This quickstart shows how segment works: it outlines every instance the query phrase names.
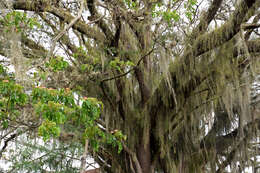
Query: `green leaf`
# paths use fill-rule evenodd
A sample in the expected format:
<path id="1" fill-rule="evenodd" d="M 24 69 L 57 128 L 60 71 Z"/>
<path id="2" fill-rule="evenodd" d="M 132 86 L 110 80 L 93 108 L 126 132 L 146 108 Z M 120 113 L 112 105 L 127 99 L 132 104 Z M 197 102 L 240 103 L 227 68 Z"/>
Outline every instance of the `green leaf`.
<path id="1" fill-rule="evenodd" d="M 2 124 L 3 129 L 7 129 L 9 124 L 10 123 L 6 120 L 4 120 L 3 119 Z"/>

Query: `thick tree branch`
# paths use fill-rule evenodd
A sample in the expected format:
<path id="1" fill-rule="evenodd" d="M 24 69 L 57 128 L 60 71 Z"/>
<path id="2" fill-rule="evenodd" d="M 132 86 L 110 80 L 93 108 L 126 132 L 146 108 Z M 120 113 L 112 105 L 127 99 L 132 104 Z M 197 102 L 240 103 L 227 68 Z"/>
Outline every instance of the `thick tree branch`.
<path id="1" fill-rule="evenodd" d="M 215 127 L 208 133 L 208 135 L 204 137 L 201 141 L 201 149 L 205 149 L 205 147 L 208 152 L 211 147 L 216 147 L 216 150 L 218 154 L 220 154 L 224 152 L 228 147 L 233 145 L 238 138 L 239 129 L 236 129 L 231 132 L 228 134 L 220 136 L 215 136 L 216 134 L 211 132 L 217 130 Z M 254 122 L 250 122 L 246 124 L 243 128 L 245 134 L 250 134 L 249 129 L 251 129 L 255 126 L 260 126 L 260 119 L 255 119 Z M 216 140 L 211 140 L 209 139 L 213 137 Z"/>
<path id="2" fill-rule="evenodd" d="M 239 141 L 239 143 L 232 147 L 232 150 L 228 155 L 225 161 L 223 161 L 216 172 L 216 173 L 220 173 L 232 162 L 236 155 L 239 149 L 241 149 L 246 142 L 247 140 L 252 138 L 252 133 L 250 133 L 247 131 L 253 128 L 251 127 L 257 124 L 259 125 L 260 123 L 260 119 L 255 119 L 254 122 L 251 122 L 244 126 L 243 130 L 247 133 L 244 134 L 246 134 L 243 140 Z M 239 129 L 237 129 L 232 132 L 231 131 L 231 136 L 234 136 L 234 134 L 238 134 Z M 230 134 L 229 134 L 223 137 L 229 138 Z M 221 141 L 219 145 L 223 145 L 223 141 Z"/>
<path id="3" fill-rule="evenodd" d="M 139 67 L 136 67 L 135 70 L 135 75 L 139 84 L 139 86 L 141 93 L 141 100 L 142 98 L 141 102 L 143 106 L 149 98 L 150 96 L 150 91 L 145 82 L 144 78 L 144 74 Z"/>
<path id="4" fill-rule="evenodd" d="M 106 23 L 101 19 L 102 20 L 99 20 L 96 22 L 101 29 L 104 33 L 106 36 L 106 38 L 110 43 L 113 39 L 113 35 L 112 31 L 111 31 Z M 95 21 L 95 18 L 99 18 L 101 16 L 97 13 L 99 12 L 96 10 L 95 4 L 95 0 L 87 0 L 87 5 L 91 15 L 92 16 L 88 18 L 94 18 Z"/>
<path id="5" fill-rule="evenodd" d="M 48 12 L 54 15 L 68 23 L 70 23 L 74 18 L 75 17 L 71 15 L 70 12 L 66 11 L 65 10 L 61 8 L 57 8 L 49 5 L 48 4 L 44 5 L 43 0 L 36 1 L 18 0 L 13 2 L 13 8 L 17 10 L 33 11 L 38 12 Z M 103 34 L 97 30 L 92 27 L 91 27 L 83 21 L 81 20 L 78 21 L 78 22 L 74 24 L 72 28 L 77 30 L 81 33 L 85 34 L 88 38 L 92 38 L 98 41 L 102 41 L 101 42 L 105 40 L 104 34 Z"/>
<path id="6" fill-rule="evenodd" d="M 205 32 L 208 27 L 208 26 L 210 23 L 214 18 L 223 1 L 224 0 L 214 0 L 211 4 L 209 8 L 208 7 L 208 11 L 204 14 L 203 15 L 200 20 L 200 23 L 195 27 L 197 28 L 194 28 L 190 37 L 190 40 L 192 40 L 194 39 L 199 35 Z"/>
<path id="7" fill-rule="evenodd" d="M 189 72 L 194 68 L 189 66 L 194 58 L 219 46 L 220 46 L 234 37 L 239 31 L 244 18 L 250 8 L 252 7 L 253 3 L 248 3 L 248 4 L 252 6 L 247 6 L 247 4 L 244 0 L 237 7 L 237 8 L 230 20 L 226 24 L 210 33 L 207 33 L 197 38 L 193 45 L 191 49 L 187 49 L 187 51 L 182 57 L 176 68 L 175 63 L 171 63 L 169 68 L 173 83 L 173 87 L 177 89 L 174 90 L 178 93 L 178 90 L 184 90 L 180 93 L 184 93 L 185 98 L 187 98 L 197 86 L 201 84 L 201 82 L 206 78 L 199 76 L 201 75 L 196 76 L 196 75 Z M 180 87 L 177 80 L 183 80 L 179 78 L 178 79 L 177 75 L 180 71 L 183 72 L 183 75 L 187 74 L 192 79 L 184 86 Z M 162 85 L 166 84 L 162 81 L 161 83 L 154 93 L 156 98 L 160 94 L 160 88 L 168 88 Z M 181 62 L 184 61 L 184 63 Z"/>
<path id="8" fill-rule="evenodd" d="M 2 158 L 2 154 L 7 147 L 9 142 L 14 139 L 17 135 L 18 134 L 12 134 L 11 136 L 4 141 L 4 145 L 0 151 L 0 158 Z"/>
<path id="9" fill-rule="evenodd" d="M 248 40 L 250 36 L 255 28 L 254 28 L 250 29 L 250 30 L 246 32 L 245 36 L 245 40 Z M 260 12 L 258 15 L 257 14 L 253 20 L 252 24 L 257 24 L 260 19 Z"/>
<path id="10" fill-rule="evenodd" d="M 76 22 L 80 19 L 84 9 L 84 0 L 81 0 L 80 3 L 80 9 L 77 15 L 74 19 L 70 21 L 68 25 L 56 36 L 53 39 L 51 45 L 50 50 L 47 56 L 46 60 L 48 60 L 50 56 L 52 56 L 54 50 L 56 46 L 57 41 L 73 26 Z"/>
<path id="11" fill-rule="evenodd" d="M 248 10 L 252 7 L 256 0 L 252 0 L 252 1 L 248 0 L 244 0 L 239 4 L 238 4 L 235 11 L 228 22 L 227 22 L 221 27 L 209 33 L 204 34 L 198 37 L 194 42 L 190 50 L 185 53 L 182 58 L 187 66 L 188 65 L 189 65 L 193 58 L 197 57 L 202 54 L 211 50 L 219 46 L 220 46 L 234 37 L 240 30 L 240 26 L 244 21 L 245 16 L 250 17 L 249 16 L 255 14 L 251 11 L 249 15 Z M 259 6 L 260 2 L 256 2 L 258 3 Z"/>
<path id="12" fill-rule="evenodd" d="M 128 148 L 124 143 L 122 143 L 123 147 L 123 148 L 131 157 L 134 163 L 136 168 L 136 172 L 138 173 L 142 173 L 142 169 L 135 153 Z"/>

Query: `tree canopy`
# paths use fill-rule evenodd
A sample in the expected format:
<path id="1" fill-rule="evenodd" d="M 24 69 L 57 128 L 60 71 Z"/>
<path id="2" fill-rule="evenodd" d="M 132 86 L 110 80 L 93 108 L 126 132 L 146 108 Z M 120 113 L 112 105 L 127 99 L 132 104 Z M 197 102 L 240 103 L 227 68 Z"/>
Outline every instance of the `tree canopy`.
<path id="1" fill-rule="evenodd" d="M 101 172 L 114 173 L 155 173 L 234 172 L 252 169 L 255 173 L 260 170 L 259 157 L 260 99 L 260 41 L 259 37 L 260 1 L 254 0 L 116 0 L 21 0 L 1 1 L 0 8 L 0 86 L 0 114 L 2 147 L 0 151 L 1 159 L 11 163 L 8 172 L 84 172 L 88 166 L 87 159 L 90 155 L 99 166 Z"/>

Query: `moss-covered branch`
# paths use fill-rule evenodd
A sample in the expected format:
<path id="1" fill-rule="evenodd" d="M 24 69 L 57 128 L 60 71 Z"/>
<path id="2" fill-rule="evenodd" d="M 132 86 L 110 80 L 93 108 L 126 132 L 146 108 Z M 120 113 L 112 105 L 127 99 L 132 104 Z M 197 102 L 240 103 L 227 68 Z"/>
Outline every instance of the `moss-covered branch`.
<path id="1" fill-rule="evenodd" d="M 48 12 L 56 16 L 62 20 L 68 23 L 69 23 L 75 18 L 67 10 L 60 8 L 55 7 L 50 5 L 51 4 L 45 4 L 44 6 L 44 0 L 36 1 L 31 1 L 21 0 L 17 0 L 19 1 L 14 1 L 13 5 L 14 9 L 19 10 L 31 11 L 38 12 Z M 85 34 L 88 38 L 92 38 L 96 40 L 101 42 L 105 41 L 104 35 L 100 32 L 87 24 L 81 20 L 79 20 L 74 26 L 73 24 L 73 29 L 75 29 L 79 31 L 80 33 Z"/>
<path id="2" fill-rule="evenodd" d="M 200 20 L 200 22 L 193 30 L 190 37 L 190 40 L 194 41 L 195 38 L 200 35 L 204 33 L 208 27 L 210 23 L 214 18 L 217 13 L 218 9 L 220 8 L 223 1 L 224 0 L 214 0 L 211 4 L 207 11 L 207 12 L 204 13 Z"/>
<path id="3" fill-rule="evenodd" d="M 256 9 L 251 9 L 256 1 L 255 0 L 248 2 L 250 0 L 244 0 L 239 4 L 237 5 L 236 9 L 230 19 L 222 26 L 209 33 L 204 34 L 198 37 L 193 43 L 194 43 L 191 48 L 189 52 L 188 50 L 184 55 L 183 58 L 187 65 L 188 65 L 191 60 L 206 52 L 218 47 L 231 39 L 240 31 L 240 26 L 244 21 L 245 16 L 249 17 L 250 15 L 254 15 L 254 10 Z M 260 2 L 256 2 L 255 6 L 258 6 Z"/>
<path id="4" fill-rule="evenodd" d="M 110 43 L 113 38 L 113 34 L 109 27 L 108 26 L 103 20 L 104 19 L 101 19 L 96 22 L 97 23 L 99 27 L 103 32 L 106 36 L 106 38 Z M 87 4 L 89 11 L 91 15 L 89 18 L 94 18 L 93 20 L 97 18 L 100 18 L 100 15 L 97 10 L 95 6 L 95 0 L 87 0 Z"/>

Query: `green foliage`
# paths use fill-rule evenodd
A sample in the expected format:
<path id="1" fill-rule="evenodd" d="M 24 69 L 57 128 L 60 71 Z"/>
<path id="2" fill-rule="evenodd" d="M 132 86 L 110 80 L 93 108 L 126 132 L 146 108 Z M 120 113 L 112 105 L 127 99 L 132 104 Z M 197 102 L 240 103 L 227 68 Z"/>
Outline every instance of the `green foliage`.
<path id="1" fill-rule="evenodd" d="M 43 117 L 44 121 L 44 122 L 39 129 L 39 136 L 43 136 L 44 140 L 47 140 L 52 136 L 56 137 L 59 136 L 59 132 L 60 130 L 59 125 L 63 124 L 66 120 L 66 116 L 71 113 L 73 108 L 75 109 L 77 107 L 74 101 L 74 98 L 71 91 L 69 89 L 63 90 L 65 89 L 56 90 L 52 89 L 48 89 L 44 87 L 35 87 L 32 92 L 32 98 L 33 102 L 35 105 L 35 110 L 36 114 Z"/>
<path id="2" fill-rule="evenodd" d="M 89 138 L 90 144 L 92 147 L 94 151 L 98 151 L 99 148 L 101 144 L 108 144 L 113 146 L 114 147 L 118 147 L 118 152 L 119 154 L 122 150 L 122 144 L 121 142 L 126 140 L 126 136 L 122 134 L 122 132 L 117 130 L 113 131 L 110 133 L 105 133 L 96 125 L 94 126 L 89 126 L 85 131 L 85 136 L 88 140 Z"/>
<path id="3" fill-rule="evenodd" d="M 28 136 L 22 136 L 22 139 L 17 141 L 14 149 L 9 149 L 8 152 L 9 154 L 5 156 L 8 161 L 12 163 L 11 167 L 10 169 L 12 173 L 27 172 L 45 172 L 48 170 L 52 170 L 53 172 L 66 173 L 76 173 L 80 172 L 75 163 L 78 157 L 79 159 L 83 152 L 81 144 L 75 142 L 70 144 L 66 144 L 53 140 L 53 142 L 45 142 L 43 145 L 41 140 L 30 139 Z"/>
<path id="4" fill-rule="evenodd" d="M 131 0 L 124 0 L 124 1 L 126 5 L 129 9 L 136 9 L 137 5 L 136 2 L 135 2 Z"/>
<path id="5" fill-rule="evenodd" d="M 167 22 L 170 26 L 171 21 L 173 20 L 174 21 L 178 21 L 180 17 L 176 10 L 169 10 L 167 11 L 162 13 L 162 16 L 165 21 L 167 21 Z"/>
<path id="6" fill-rule="evenodd" d="M 86 52 L 83 48 L 84 47 L 80 46 L 77 51 L 77 53 L 74 53 L 73 56 L 74 58 L 79 59 L 82 57 L 87 57 L 87 53 Z"/>
<path id="7" fill-rule="evenodd" d="M 39 101 L 43 103 L 47 103 L 50 101 L 52 101 L 58 103 L 63 104 L 66 106 L 71 106 L 71 107 L 75 106 L 75 103 L 73 95 L 70 89 L 69 88 L 56 90 L 56 89 L 41 87 L 35 87 L 32 92 L 32 98 L 34 103 L 39 102 Z"/>
<path id="8" fill-rule="evenodd" d="M 9 121 L 19 115 L 18 107 L 26 106 L 26 104 L 32 104 L 34 108 L 36 115 L 43 119 L 42 125 L 38 129 L 38 134 L 43 137 L 44 141 L 48 140 L 52 137 L 58 137 L 61 130 L 59 126 L 69 121 L 74 122 L 80 126 L 85 127 L 84 139 L 89 139 L 91 144 L 96 152 L 99 148 L 100 144 L 104 144 L 106 143 L 111 144 L 114 146 L 118 146 L 120 152 L 121 147 L 120 141 L 124 138 L 116 133 L 114 133 L 118 136 L 111 136 L 111 134 L 106 132 L 99 127 L 96 122 L 98 119 L 103 108 L 103 104 L 95 98 L 88 97 L 83 99 L 81 106 L 77 105 L 75 101 L 73 93 L 69 88 L 63 89 L 56 89 L 41 87 L 37 87 L 33 88 L 32 93 L 28 95 L 24 91 L 22 86 L 17 84 L 13 81 L 6 80 L 2 80 L 0 83 L 0 97 L 1 95 L 0 103 L 0 117 L 1 123 L 3 128 L 8 128 Z M 1 67 L 2 72 L 5 70 Z M 30 103 L 27 101 L 30 100 Z"/>
<path id="9" fill-rule="evenodd" d="M 123 71 L 121 70 L 128 66 L 129 67 L 136 65 L 134 63 L 130 61 L 125 61 L 127 62 L 123 61 L 122 61 L 118 58 L 113 59 L 115 60 L 110 61 L 110 62 L 109 64 L 112 69 L 115 69 L 121 72 Z"/>
<path id="10" fill-rule="evenodd" d="M 6 70 L 4 66 L 0 64 L 0 75 L 2 76 L 6 76 Z"/>
<path id="11" fill-rule="evenodd" d="M 189 1 L 185 2 L 184 6 L 186 10 L 185 14 L 188 19 L 191 20 L 192 20 L 192 18 L 195 13 L 195 7 L 197 3 L 197 0 L 187 0 Z"/>
<path id="12" fill-rule="evenodd" d="M 7 14 L 1 21 L 7 28 L 6 27 L 6 32 L 10 31 L 14 27 L 16 32 L 20 32 L 25 29 L 33 29 L 34 26 L 39 27 L 40 27 L 40 25 L 35 18 L 32 18 L 28 17 L 26 13 L 22 12 L 14 11 L 12 11 L 8 13 Z"/>
<path id="13" fill-rule="evenodd" d="M 48 73 L 45 71 L 40 71 L 38 72 L 34 72 L 33 75 L 34 80 L 35 79 L 39 78 L 43 80 L 47 80 L 46 79 Z M 36 81 L 37 83 L 38 86 L 38 81 Z"/>
<path id="14" fill-rule="evenodd" d="M 50 67 L 54 72 L 61 71 L 65 69 L 69 66 L 68 62 L 63 59 L 63 57 L 58 56 L 54 58 L 51 58 L 49 62 L 46 63 L 46 67 Z"/>
<path id="15" fill-rule="evenodd" d="M 82 107 L 85 112 L 84 113 L 91 115 L 87 117 L 84 116 L 81 120 L 82 123 L 83 121 L 86 125 L 86 129 L 84 135 L 86 139 L 89 139 L 91 145 L 94 151 L 98 151 L 99 148 L 101 144 L 110 144 L 114 147 L 118 146 L 118 152 L 122 151 L 122 146 L 121 142 L 122 140 L 126 140 L 126 138 L 122 133 L 121 131 L 116 131 L 116 133 L 112 132 L 114 134 L 108 133 L 107 133 L 94 123 L 95 120 L 99 118 L 100 112 L 103 108 L 103 104 L 95 98 L 85 98 L 87 99 L 83 102 Z M 95 105 L 100 105 L 97 107 L 93 105 Z"/>
<path id="16" fill-rule="evenodd" d="M 48 101 L 48 103 L 47 104 L 43 103 L 38 106 L 37 107 L 36 111 L 39 115 L 40 113 L 44 119 L 49 120 L 56 123 L 56 124 L 60 124 L 64 123 L 65 119 L 65 115 L 64 108 L 62 104 L 56 103 L 52 101 Z"/>
<path id="17" fill-rule="evenodd" d="M 85 46 L 88 50 L 89 51 L 84 50 L 83 46 L 81 46 L 77 49 L 77 53 L 75 53 L 74 52 L 73 57 L 81 62 L 80 69 L 81 72 L 84 73 L 89 73 L 91 72 L 100 70 L 102 65 L 101 64 L 101 57 L 100 53 L 96 50 L 94 50 L 94 49 L 91 45 L 87 44 Z"/>
<path id="18" fill-rule="evenodd" d="M 160 3 L 154 3 L 152 10 L 152 17 L 156 18 L 160 17 L 164 19 L 168 24 L 170 26 L 171 26 L 173 22 L 178 22 L 180 18 L 180 12 L 175 9 L 171 9 L 163 10 L 165 9 L 160 7 L 162 7 L 162 4 Z M 188 0 L 184 2 L 185 13 L 186 17 L 190 20 L 192 20 L 192 18 L 195 13 L 195 7 L 197 3 L 197 0 Z"/>
<path id="19" fill-rule="evenodd" d="M 45 141 L 53 137 L 58 137 L 60 133 L 60 125 L 66 123 L 66 121 L 71 121 L 85 128 L 84 139 L 88 139 L 95 152 L 98 150 L 100 145 L 108 143 L 114 146 L 118 146 L 118 151 L 121 151 L 122 147 L 121 144 L 121 140 L 125 140 L 125 136 L 118 132 L 111 136 L 111 134 L 106 132 L 99 127 L 96 123 L 98 119 L 103 108 L 103 104 L 95 98 L 85 97 L 82 101 L 81 107 L 75 103 L 73 93 L 68 89 L 62 89 L 58 90 L 54 89 L 50 89 L 43 87 L 35 87 L 32 92 L 32 100 L 35 106 L 35 111 L 37 115 L 42 117 L 44 121 L 43 122 L 38 131 L 38 134 L 43 137 Z"/>
<path id="20" fill-rule="evenodd" d="M 60 129 L 54 121 L 50 121 L 47 119 L 46 119 L 39 128 L 38 130 L 38 134 L 43 137 L 44 142 L 45 141 L 49 139 L 53 136 L 54 137 L 58 137 L 60 134 Z"/>
<path id="21" fill-rule="evenodd" d="M 80 70 L 83 72 L 88 72 L 92 71 L 94 67 L 92 66 L 94 65 L 87 64 L 83 64 L 80 66 Z"/>
<path id="22" fill-rule="evenodd" d="M 123 140 L 124 141 L 128 138 L 119 130 L 115 130 L 111 133 L 113 134 L 108 135 L 107 139 L 107 143 L 113 145 L 111 146 L 116 147 L 117 145 L 118 149 L 118 153 L 120 153 L 120 152 L 123 148 L 122 149 L 122 145 L 121 141 Z"/>
<path id="23" fill-rule="evenodd" d="M 23 87 L 20 85 L 14 83 L 16 82 L 7 80 L 3 80 L 1 81 L 0 82 L 0 118 L 2 126 L 5 130 L 7 128 L 10 120 L 11 120 L 20 114 L 20 113 L 18 110 L 19 107 L 23 106 L 27 103 L 28 97 L 23 91 Z"/>
<path id="24" fill-rule="evenodd" d="M 156 3 L 153 5 L 152 12 L 152 17 L 156 18 L 161 17 L 167 22 L 170 27 L 172 23 L 172 22 L 176 22 L 179 21 L 180 17 L 179 12 L 178 14 L 177 10 L 173 10 L 171 8 L 171 10 L 169 9 L 165 11 L 162 9 L 161 8 L 161 3 Z"/>
<path id="25" fill-rule="evenodd" d="M 2 80 L 0 83 L 0 93 L 2 97 L 2 99 L 8 99 L 7 105 L 9 109 L 13 109 L 15 105 L 24 105 L 27 101 L 27 95 L 23 92 L 23 88 L 22 86 L 17 84 L 13 81 L 6 80 Z"/>

